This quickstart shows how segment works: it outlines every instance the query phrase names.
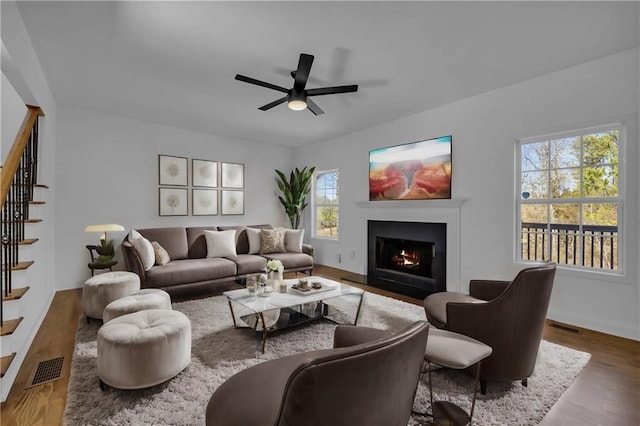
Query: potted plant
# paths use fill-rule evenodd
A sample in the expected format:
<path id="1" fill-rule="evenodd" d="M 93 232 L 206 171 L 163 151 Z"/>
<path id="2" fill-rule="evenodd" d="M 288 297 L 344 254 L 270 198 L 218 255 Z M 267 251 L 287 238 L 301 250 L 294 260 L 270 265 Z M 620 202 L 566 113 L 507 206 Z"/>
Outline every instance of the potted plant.
<path id="1" fill-rule="evenodd" d="M 97 262 L 100 263 L 108 263 L 112 261 L 115 255 L 115 251 L 113 243 L 113 240 L 100 239 L 100 245 L 94 247 L 98 255 Z"/>
<path id="2" fill-rule="evenodd" d="M 297 168 L 292 170 L 288 180 L 284 173 L 276 169 L 275 171 L 278 176 L 277 181 L 278 186 L 283 195 L 278 198 L 284 207 L 291 224 L 291 229 L 297 229 L 299 225 L 302 214 L 308 204 L 306 200 L 307 195 L 310 190 L 313 173 L 315 172 L 315 166 L 308 169 L 305 167 L 301 170 Z"/>

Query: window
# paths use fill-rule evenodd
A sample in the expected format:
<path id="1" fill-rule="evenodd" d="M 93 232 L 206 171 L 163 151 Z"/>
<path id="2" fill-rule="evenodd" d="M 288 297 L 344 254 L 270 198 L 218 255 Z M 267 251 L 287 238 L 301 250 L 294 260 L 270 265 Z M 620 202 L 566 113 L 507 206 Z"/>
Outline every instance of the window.
<path id="1" fill-rule="evenodd" d="M 619 185 L 620 168 L 619 163 L 622 130 L 620 126 L 605 126 L 521 141 L 518 146 L 518 185 L 519 191 L 517 204 L 519 233 L 518 242 L 519 260 L 550 261 L 573 267 L 616 271 L 620 271 L 619 243 L 619 231 L 622 203 Z"/>
<path id="2" fill-rule="evenodd" d="M 339 234 L 339 174 L 336 169 L 331 171 L 318 172 L 315 174 L 314 187 L 314 224 L 315 222 L 314 233 L 314 237 L 337 239 Z"/>

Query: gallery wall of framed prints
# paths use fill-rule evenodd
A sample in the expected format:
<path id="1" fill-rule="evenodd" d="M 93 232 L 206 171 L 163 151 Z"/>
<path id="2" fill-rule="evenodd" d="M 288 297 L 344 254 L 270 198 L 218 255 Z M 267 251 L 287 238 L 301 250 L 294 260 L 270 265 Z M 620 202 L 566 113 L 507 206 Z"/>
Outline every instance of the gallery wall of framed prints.
<path id="1" fill-rule="evenodd" d="M 191 215 L 195 216 L 232 215 L 244 215 L 245 188 L 244 179 L 244 164 L 201 159 L 191 159 L 191 171 L 189 175 L 189 161 L 186 157 L 158 154 L 159 216 L 185 216 L 189 214 L 189 197 L 191 201 Z M 189 176 L 191 176 L 191 191 L 189 191 Z"/>

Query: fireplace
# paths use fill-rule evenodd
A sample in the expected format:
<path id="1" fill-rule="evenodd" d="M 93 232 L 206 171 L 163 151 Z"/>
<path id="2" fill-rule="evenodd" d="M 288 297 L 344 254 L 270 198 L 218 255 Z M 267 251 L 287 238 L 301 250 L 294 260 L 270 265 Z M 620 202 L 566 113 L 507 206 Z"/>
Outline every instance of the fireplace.
<path id="1" fill-rule="evenodd" d="M 404 222 L 386 221 L 368 221 L 368 251 L 367 284 L 401 293 L 412 297 L 423 298 L 430 294 L 446 290 L 446 224 L 439 223 Z"/>

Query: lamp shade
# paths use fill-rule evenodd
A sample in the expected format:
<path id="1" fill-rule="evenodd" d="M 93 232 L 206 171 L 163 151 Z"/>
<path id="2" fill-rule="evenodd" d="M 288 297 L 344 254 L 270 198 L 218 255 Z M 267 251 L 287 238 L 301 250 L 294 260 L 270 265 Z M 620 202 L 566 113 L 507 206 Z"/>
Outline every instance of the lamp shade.
<path id="1" fill-rule="evenodd" d="M 90 225 L 85 228 L 85 232 L 106 232 L 119 231 L 123 231 L 126 229 L 122 226 L 117 224 L 101 224 L 97 225 Z"/>

